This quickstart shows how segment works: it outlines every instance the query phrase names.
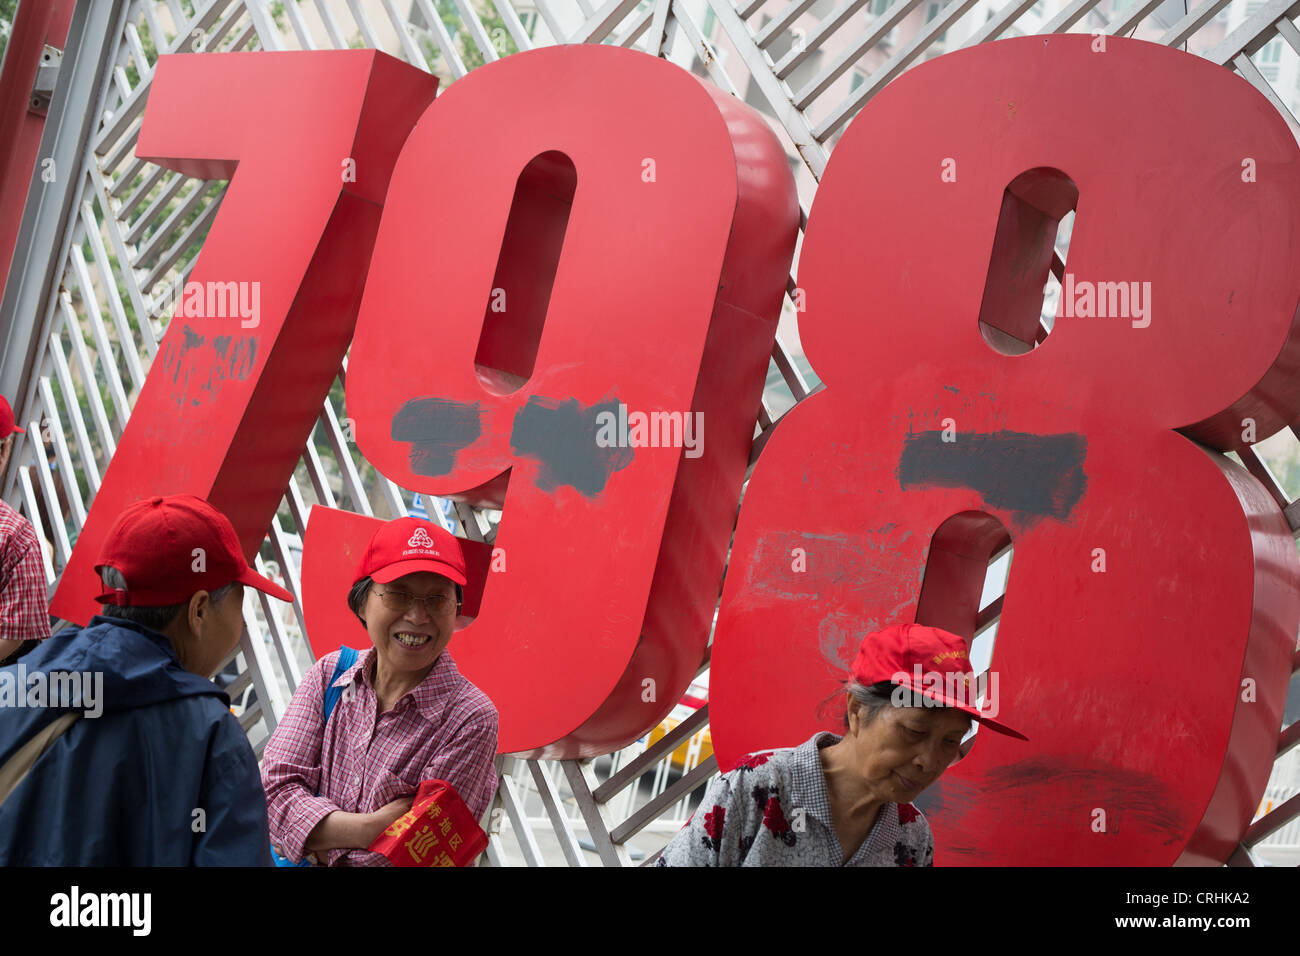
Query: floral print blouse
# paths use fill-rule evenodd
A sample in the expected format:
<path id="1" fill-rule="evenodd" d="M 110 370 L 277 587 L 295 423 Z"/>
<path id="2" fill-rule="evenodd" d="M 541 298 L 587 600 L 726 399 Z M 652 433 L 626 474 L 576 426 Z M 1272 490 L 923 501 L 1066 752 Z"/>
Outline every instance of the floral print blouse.
<path id="1" fill-rule="evenodd" d="M 817 750 L 841 739 L 832 733 L 818 733 L 798 747 L 751 755 L 710 784 L 696 813 L 656 860 L 656 866 L 932 866 L 934 841 L 924 816 L 911 804 L 884 803 L 869 834 L 847 863 L 841 864 L 844 852 L 833 828 L 829 798 Z"/>

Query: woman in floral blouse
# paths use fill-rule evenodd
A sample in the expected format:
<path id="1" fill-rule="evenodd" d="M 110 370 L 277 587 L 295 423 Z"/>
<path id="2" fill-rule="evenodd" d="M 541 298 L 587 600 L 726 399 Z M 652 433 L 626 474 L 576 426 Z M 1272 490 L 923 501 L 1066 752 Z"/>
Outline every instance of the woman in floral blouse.
<path id="1" fill-rule="evenodd" d="M 751 755 L 710 785 L 698 810 L 655 863 L 664 866 L 932 866 L 934 847 L 928 823 L 911 802 L 959 757 L 961 742 L 972 719 L 997 732 L 1024 739 L 1021 735 L 978 710 L 966 641 L 956 634 L 911 623 L 889 627 L 864 638 L 847 685 L 847 734 L 818 733 L 798 747 Z"/>

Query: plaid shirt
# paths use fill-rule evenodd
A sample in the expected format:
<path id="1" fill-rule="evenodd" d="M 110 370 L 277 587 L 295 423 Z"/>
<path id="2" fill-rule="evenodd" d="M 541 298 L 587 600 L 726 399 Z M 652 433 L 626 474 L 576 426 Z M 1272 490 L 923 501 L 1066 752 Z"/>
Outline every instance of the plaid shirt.
<path id="1" fill-rule="evenodd" d="M 333 683 L 345 689 L 326 726 L 323 719 L 324 684 L 336 665 L 338 651 L 325 656 L 306 674 L 264 751 L 262 770 L 272 841 L 289 859 L 300 860 L 310 831 L 333 810 L 367 814 L 402 796 L 414 795 L 422 780 L 447 780 L 465 801 L 476 819 L 482 819 L 498 786 L 494 765 L 498 733 L 498 713 L 489 699 L 459 672 L 450 654 L 444 650 L 423 682 L 398 700 L 393 709 L 377 718 L 378 702 L 373 689 L 373 646 Z M 384 856 L 361 849 L 333 849 L 319 854 L 330 865 L 389 865 Z"/>
<path id="2" fill-rule="evenodd" d="M 0 639 L 14 641 L 33 639 L 42 640 L 50 636 L 48 593 L 40 544 L 31 523 L 4 502 L 0 500 Z"/>

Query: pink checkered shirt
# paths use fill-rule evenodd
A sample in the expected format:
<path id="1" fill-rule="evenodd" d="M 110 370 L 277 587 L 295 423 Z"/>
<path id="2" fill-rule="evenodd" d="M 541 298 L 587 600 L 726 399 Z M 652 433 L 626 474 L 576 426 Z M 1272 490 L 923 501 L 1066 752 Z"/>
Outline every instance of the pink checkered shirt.
<path id="1" fill-rule="evenodd" d="M 14 641 L 33 639 L 41 640 L 50 637 L 48 593 L 40 545 L 32 525 L 5 502 L 0 501 L 0 639 Z"/>
<path id="2" fill-rule="evenodd" d="M 337 663 L 338 651 L 318 660 L 302 681 L 264 752 L 262 770 L 272 841 L 290 860 L 301 860 L 309 832 L 330 812 L 369 813 L 402 796 L 413 796 L 424 779 L 448 780 L 478 820 L 484 816 L 498 784 L 494 766 L 498 732 L 498 713 L 491 700 L 461 674 L 447 650 L 441 654 L 424 681 L 376 720 L 378 701 L 373 689 L 373 646 L 333 683 L 345 689 L 325 727 L 323 719 L 323 686 Z M 387 858 L 363 849 L 334 849 L 321 854 L 329 865 L 388 866 Z"/>

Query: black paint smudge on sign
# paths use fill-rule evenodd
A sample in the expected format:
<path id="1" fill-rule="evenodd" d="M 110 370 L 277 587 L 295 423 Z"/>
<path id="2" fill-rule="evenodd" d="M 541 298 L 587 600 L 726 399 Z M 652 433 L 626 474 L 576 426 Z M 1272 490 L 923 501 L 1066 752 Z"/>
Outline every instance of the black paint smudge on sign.
<path id="1" fill-rule="evenodd" d="M 477 441 L 482 434 L 478 403 L 464 403 L 442 398 L 427 397 L 409 400 L 404 403 L 391 420 L 391 439 L 412 443 L 409 453 L 410 468 L 414 473 L 427 476 L 441 476 L 449 474 L 453 470 L 457 453 Z"/>
<path id="2" fill-rule="evenodd" d="M 901 488 L 944 487 L 973 489 L 991 506 L 1019 513 L 1031 522 L 1047 517 L 1065 521 L 1084 493 L 1088 481 L 1082 467 L 1087 455 L 1086 436 L 1079 434 L 1038 435 L 1008 431 L 989 433 L 957 433 L 954 441 L 944 441 L 942 430 L 906 435 L 897 473 Z"/>
<path id="3" fill-rule="evenodd" d="M 596 440 L 598 416 L 605 412 L 617 418 L 620 404 L 616 398 L 586 408 L 573 398 L 561 401 L 531 395 L 527 402 L 516 414 L 511 434 L 511 449 L 517 454 L 536 458 L 540 464 L 537 480 L 537 487 L 549 492 L 562 485 L 568 485 L 587 497 L 594 497 L 603 491 L 610 475 L 632 463 L 633 453 L 630 447 L 601 447 Z"/>
<path id="4" fill-rule="evenodd" d="M 187 325 L 182 325 L 179 339 L 170 336 L 166 338 L 161 360 L 164 375 L 169 374 L 174 386 L 173 397 L 178 406 L 199 406 L 201 402 L 214 400 L 226 381 L 244 381 L 250 376 L 256 364 L 257 340 L 256 336 L 243 336 L 236 338 L 230 335 L 216 336 L 210 341 Z M 220 363 L 209 356 L 191 356 L 192 351 L 208 347 L 221 359 Z M 200 384 L 198 376 L 207 371 L 207 379 Z"/>

